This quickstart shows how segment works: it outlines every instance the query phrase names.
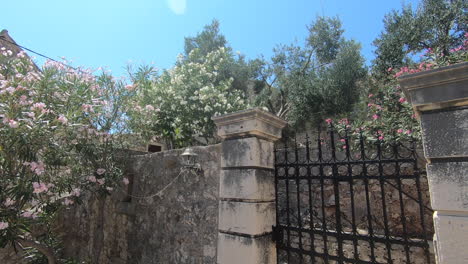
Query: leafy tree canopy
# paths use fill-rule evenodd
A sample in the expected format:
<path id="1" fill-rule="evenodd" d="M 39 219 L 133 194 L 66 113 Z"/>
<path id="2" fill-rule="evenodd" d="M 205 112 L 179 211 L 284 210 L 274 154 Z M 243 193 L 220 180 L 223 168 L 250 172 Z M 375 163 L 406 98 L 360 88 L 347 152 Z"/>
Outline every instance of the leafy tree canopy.
<path id="1" fill-rule="evenodd" d="M 202 63 L 208 54 L 223 48 L 227 54 L 226 61 L 218 71 L 217 83 L 222 82 L 231 78 L 233 79 L 231 86 L 233 90 L 241 91 L 245 94 L 249 94 L 248 87 L 251 80 L 257 79 L 259 68 L 261 64 L 258 59 L 248 60 L 239 52 L 234 53 L 225 37 L 220 31 L 220 25 L 219 21 L 215 19 L 210 24 L 205 26 L 202 31 L 193 37 L 186 37 L 185 39 L 183 59 L 179 63 L 191 62 Z M 191 53 L 196 50 L 196 53 Z"/>
<path id="2" fill-rule="evenodd" d="M 373 62 L 373 73 L 375 77 L 379 79 L 388 80 L 391 69 L 398 68 L 412 63 L 417 57 L 416 55 L 425 50 L 433 52 L 440 57 L 448 55 L 451 49 L 459 47 L 463 42 L 463 35 L 468 29 L 468 2 L 464 0 L 423 0 L 416 10 L 413 10 L 411 5 L 406 5 L 400 10 L 394 10 L 385 16 L 384 21 L 384 29 L 380 36 L 373 43 L 376 48 L 376 58 Z"/>
<path id="3" fill-rule="evenodd" d="M 342 35 L 344 31 L 341 27 L 341 21 L 337 18 L 318 17 L 309 27 L 309 35 L 303 46 L 295 44 L 280 46 L 274 50 L 275 54 L 271 60 L 262 71 L 263 77 L 267 85 L 256 103 L 265 106 L 271 111 L 282 117 L 287 118 L 294 125 L 304 125 L 306 121 L 321 122 L 325 116 L 340 114 L 351 110 L 353 105 L 357 100 L 359 91 L 358 82 L 365 77 L 366 71 L 363 58 L 360 53 L 360 45 L 352 40 L 346 40 Z"/>

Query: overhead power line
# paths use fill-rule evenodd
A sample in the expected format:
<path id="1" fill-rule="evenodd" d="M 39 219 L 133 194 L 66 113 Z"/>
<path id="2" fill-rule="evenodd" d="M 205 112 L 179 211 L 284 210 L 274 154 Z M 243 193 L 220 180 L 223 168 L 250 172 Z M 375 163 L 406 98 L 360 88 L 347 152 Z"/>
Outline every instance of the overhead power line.
<path id="1" fill-rule="evenodd" d="M 62 62 L 56 60 L 40 53 L 23 46 L 11 41 L 10 41 L 3 36 L 0 36 L 0 39 L 11 44 L 16 46 L 24 50 L 26 50 L 30 52 L 39 56 L 55 62 L 63 65 L 74 70 L 81 71 L 81 70 L 69 65 Z"/>

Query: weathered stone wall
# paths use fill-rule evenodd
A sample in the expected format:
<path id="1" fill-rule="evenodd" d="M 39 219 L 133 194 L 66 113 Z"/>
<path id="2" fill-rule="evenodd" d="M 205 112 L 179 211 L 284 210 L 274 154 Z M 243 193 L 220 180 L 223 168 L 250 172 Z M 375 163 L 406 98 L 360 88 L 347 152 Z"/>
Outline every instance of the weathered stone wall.
<path id="1" fill-rule="evenodd" d="M 135 176 L 135 180 L 133 192 L 133 196 L 150 196 L 165 188 L 169 183 L 174 182 L 159 196 L 155 196 L 143 199 L 132 198 L 130 203 L 134 206 L 133 224 L 129 232 L 128 263 L 192 263 L 196 264 L 209 263 L 216 263 L 216 249 L 218 226 L 218 206 L 220 163 L 220 144 L 211 146 L 194 148 L 202 168 L 202 172 L 181 172 L 180 155 L 183 150 L 175 150 L 136 157 L 132 160 L 130 168 Z"/>
<path id="2" fill-rule="evenodd" d="M 193 147 L 203 171 L 183 170 L 181 156 L 182 150 L 174 150 L 150 154 L 133 156 L 128 162 L 127 176 L 133 179 L 128 187 L 124 186 L 113 191 L 112 196 L 100 196 L 96 194 L 85 196 L 82 204 L 73 206 L 63 211 L 59 216 L 55 230 L 62 238 L 65 246 L 63 253 L 65 257 L 77 259 L 83 263 L 102 264 L 149 264 L 180 263 L 195 264 L 216 263 L 216 247 L 218 231 L 218 207 L 220 164 L 220 144 L 206 147 Z M 20 263 L 18 256 L 10 249 L 1 249 L 0 254 L 0 263 L 5 264 Z M 127 188 L 131 188 L 130 197 Z"/>

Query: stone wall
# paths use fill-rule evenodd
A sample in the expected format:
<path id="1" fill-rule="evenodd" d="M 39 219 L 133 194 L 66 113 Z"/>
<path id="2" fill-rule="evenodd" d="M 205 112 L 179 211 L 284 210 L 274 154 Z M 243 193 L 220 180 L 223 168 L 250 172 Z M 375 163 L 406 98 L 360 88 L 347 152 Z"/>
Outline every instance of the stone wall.
<path id="1" fill-rule="evenodd" d="M 135 176 L 135 180 L 133 192 L 134 196 L 151 196 L 164 188 L 173 181 L 175 182 L 165 190 L 162 195 L 143 199 L 130 199 L 133 206 L 134 218 L 129 237 L 129 258 L 127 263 L 191 263 L 195 264 L 210 263 L 216 263 L 216 249 L 218 226 L 218 206 L 220 163 L 220 144 L 211 146 L 194 148 L 202 168 L 201 172 L 181 172 L 180 156 L 181 150 L 170 151 L 137 157 L 131 162 L 131 171 Z"/>
<path id="2" fill-rule="evenodd" d="M 218 208 L 220 161 L 220 144 L 206 147 L 193 147 L 203 171 L 183 170 L 181 156 L 182 150 L 174 150 L 150 154 L 133 156 L 128 162 L 127 176 L 131 179 L 131 183 L 115 190 L 111 196 L 88 195 L 84 197 L 83 203 L 64 210 L 59 216 L 55 230 L 62 238 L 65 246 L 63 253 L 65 257 L 77 259 L 80 263 L 107 264 L 147 264 L 180 263 L 195 264 L 216 263 L 216 248 L 218 229 Z M 0 264 L 21 263 L 12 250 L 2 249 L 0 253 Z"/>

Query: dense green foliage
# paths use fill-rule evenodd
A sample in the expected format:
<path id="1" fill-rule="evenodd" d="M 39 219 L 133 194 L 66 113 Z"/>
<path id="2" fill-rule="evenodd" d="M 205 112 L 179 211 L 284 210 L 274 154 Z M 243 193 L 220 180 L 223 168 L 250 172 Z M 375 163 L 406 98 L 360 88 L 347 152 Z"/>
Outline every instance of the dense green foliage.
<path id="1" fill-rule="evenodd" d="M 351 111 L 360 94 L 358 82 L 366 77 L 366 70 L 364 64 L 364 59 L 360 53 L 360 45 L 354 41 L 344 39 L 340 19 L 319 17 L 309 28 L 309 36 L 303 46 L 295 44 L 278 46 L 275 50 L 275 54 L 263 71 L 266 86 L 259 97 L 257 104 L 266 106 L 271 111 L 282 117 L 287 119 L 295 126 L 302 126 L 309 122 L 315 125 L 321 123 L 325 117 L 341 114 Z"/>
<path id="2" fill-rule="evenodd" d="M 94 193 L 103 195 L 112 192 L 122 179 L 122 170 L 117 151 L 127 146 L 117 134 L 126 131 L 124 113 L 127 100 L 131 95 L 124 87 L 124 83 L 113 80 L 110 75 L 104 74 L 98 77 L 85 70 L 68 68 L 62 64 L 50 61 L 45 64 L 39 73 L 23 51 L 16 55 L 1 47 L 0 60 L 0 145 L 0 247 L 13 246 L 34 247 L 47 256 L 49 263 L 53 263 L 56 256 L 51 247 L 58 244 L 51 227 L 57 213 L 63 208 L 79 202 L 83 192 L 90 190 Z"/>
<path id="3" fill-rule="evenodd" d="M 385 16 L 384 23 L 384 29 L 380 36 L 374 40 L 376 57 L 373 62 L 372 71 L 376 78 L 383 81 L 387 81 L 392 78 L 391 74 L 388 69 L 393 69 L 400 68 L 419 61 L 418 54 L 430 49 L 437 58 L 448 56 L 451 49 L 455 49 L 463 44 L 464 35 L 468 30 L 468 2 L 464 0 L 423 0 L 419 6 L 414 10 L 411 5 L 406 5 L 400 10 L 394 10 Z"/>
<path id="4" fill-rule="evenodd" d="M 232 89 L 233 78 L 219 78 L 219 71 L 230 63 L 231 56 L 228 50 L 222 47 L 209 53 L 200 60 L 196 60 L 199 56 L 199 49 L 192 50 L 186 59 L 180 62 L 173 68 L 158 75 L 150 70 L 143 74 L 135 74 L 140 78 L 134 80 L 137 94 L 136 100 L 132 108 L 129 112 L 130 122 L 133 131 L 138 133 L 149 139 L 155 136 L 164 141 L 170 149 L 190 145 L 214 143 L 215 127 L 211 117 L 243 109 L 247 107 L 242 91 Z"/>
<path id="5" fill-rule="evenodd" d="M 251 60 L 246 60 L 245 56 L 238 52 L 234 53 L 232 48 L 227 41 L 225 37 L 220 31 L 219 27 L 220 25 L 217 20 L 213 20 L 211 24 L 205 26 L 203 30 L 193 37 L 186 37 L 185 40 L 183 59 L 176 64 L 178 65 L 190 62 L 197 63 L 202 63 L 209 54 L 223 48 L 227 56 L 224 57 L 225 61 L 221 64 L 217 70 L 217 76 L 214 82 L 220 82 L 228 80 L 232 78 L 231 89 L 241 91 L 246 95 L 249 93 L 248 89 L 250 81 L 257 79 L 259 70 L 261 66 L 261 62 L 257 59 Z"/>

